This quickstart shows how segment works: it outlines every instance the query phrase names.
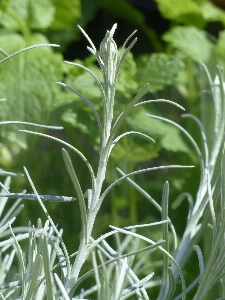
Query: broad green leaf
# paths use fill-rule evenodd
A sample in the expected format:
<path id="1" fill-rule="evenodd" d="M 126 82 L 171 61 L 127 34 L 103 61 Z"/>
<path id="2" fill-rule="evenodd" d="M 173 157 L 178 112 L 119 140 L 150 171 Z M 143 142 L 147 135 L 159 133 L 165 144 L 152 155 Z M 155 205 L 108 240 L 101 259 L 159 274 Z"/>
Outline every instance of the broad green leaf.
<path id="1" fill-rule="evenodd" d="M 60 88 L 54 83 L 62 78 L 62 58 L 60 54 L 53 53 L 53 50 L 49 47 L 43 47 L 41 48 L 33 49 L 25 52 L 13 58 L 12 62 L 8 61 L 4 63 L 0 66 L 0 74 L 1 78 L 0 85 L 0 93 L 1 97 L 5 97 L 8 100 L 2 103 L 0 113 L 0 121 L 11 120 L 31 122 L 48 125 L 50 113 L 56 98 L 61 93 Z M 15 131 L 19 127 L 12 125 L 7 126 L 3 125 L 0 133 L 1 137 L 14 142 L 22 147 L 26 147 L 26 139 L 24 135 Z M 37 34 L 31 36 L 30 40 L 25 42 L 25 40 L 22 42 L 27 46 L 47 42 L 44 36 Z M 14 34 L 11 36 L 7 35 L 7 37 L 2 35 L 0 38 L 0 43 L 8 38 L 13 43 Z M 18 39 L 18 44 L 23 41 Z M 11 47 L 9 42 L 9 48 Z"/>
<path id="2" fill-rule="evenodd" d="M 203 1 L 200 6 L 200 9 L 202 13 L 203 17 L 207 22 L 211 22 L 214 21 L 216 22 L 221 21 L 224 25 L 225 23 L 225 14 L 224 10 L 223 10 L 216 6 L 210 1 Z"/>
<path id="3" fill-rule="evenodd" d="M 174 83 L 179 72 L 182 68 L 182 62 L 176 59 L 171 59 L 168 55 L 161 53 L 156 54 L 148 55 L 142 55 L 136 60 L 137 66 L 137 71 L 135 76 L 137 83 L 138 81 L 139 88 L 147 82 L 150 84 L 149 89 L 150 92 L 155 92 L 162 89 L 171 84 Z"/>
<path id="4" fill-rule="evenodd" d="M 70 108 L 69 109 L 65 111 L 62 115 L 61 119 L 65 122 L 66 122 L 72 126 L 80 129 L 82 132 L 87 133 L 89 132 L 86 124 L 82 122 L 82 123 L 78 121 L 78 114 Z M 92 121 L 94 121 L 93 119 Z"/>
<path id="5" fill-rule="evenodd" d="M 217 43 L 216 48 L 215 48 L 217 53 L 219 53 L 224 59 L 225 53 L 225 30 L 221 30 L 219 34 L 218 42 Z"/>
<path id="6" fill-rule="evenodd" d="M 54 2 L 53 0 L 37 0 L 33 1 L 27 0 L 22 0 L 18 1 L 8 0 L 5 8 L 0 6 L 0 23 L 5 27 L 11 29 L 21 29 L 21 26 L 26 26 L 32 29 L 39 29 L 48 28 L 51 24 L 54 18 L 55 11 Z"/>
<path id="7" fill-rule="evenodd" d="M 127 136 L 128 137 L 124 137 L 116 144 L 111 153 L 111 157 L 118 161 L 123 161 L 125 160 L 129 162 L 139 162 L 149 160 L 157 157 L 159 152 L 161 149 L 161 145 L 162 144 L 158 143 L 153 144 L 141 138 L 130 136 L 131 137 Z"/>
<path id="8" fill-rule="evenodd" d="M 125 119 L 132 129 L 143 132 L 143 133 L 147 134 L 153 138 L 160 139 L 161 146 L 167 150 L 175 152 L 179 151 L 187 153 L 190 153 L 190 150 L 182 138 L 178 129 L 171 125 L 165 123 L 160 120 L 152 119 L 144 115 L 150 112 L 142 108 L 135 114 L 132 115 L 132 117 L 129 116 Z"/>
<path id="9" fill-rule="evenodd" d="M 81 93 L 87 98 L 90 100 L 92 99 L 101 98 L 101 94 L 99 89 L 94 78 L 88 73 L 87 72 L 83 72 L 83 73 L 79 75 L 72 78 L 68 78 L 68 82 L 72 82 L 67 84 L 69 85 L 80 92 Z M 98 78 L 100 76 L 101 78 L 101 73 L 99 69 L 96 67 L 91 67 L 93 68 L 89 68 L 97 75 Z M 78 96 L 73 95 L 76 97 L 81 100 L 82 99 Z"/>
<path id="10" fill-rule="evenodd" d="M 165 18 L 176 22 L 185 24 L 190 25 L 194 25 L 198 27 L 203 27 L 204 23 L 199 5 L 193 0 L 154 0 L 157 2 L 159 10 L 163 17 Z"/>
<path id="11" fill-rule="evenodd" d="M 8 0 L 7 2 L 3 3 L 0 2 L 0 23 L 2 26 L 7 28 L 16 30 L 20 28 L 20 26 L 19 22 L 23 22 L 27 19 L 28 15 L 27 8 L 27 4 L 28 0 L 19 0 L 21 1 Z"/>
<path id="12" fill-rule="evenodd" d="M 55 1 L 53 0 L 37 0 L 33 1 L 28 1 L 28 23 L 30 28 L 35 29 L 40 29 L 47 28 L 50 26 L 54 19 L 55 11 L 55 6 L 54 8 Z"/>
<path id="13" fill-rule="evenodd" d="M 62 30 L 65 29 L 70 30 L 74 27 L 73 26 L 81 16 L 81 9 L 80 0 L 62 0 L 64 1 L 59 0 L 55 0 L 54 3 L 56 11 L 54 20 L 51 27 L 53 30 L 58 29 Z"/>
<path id="14" fill-rule="evenodd" d="M 210 58 L 212 51 L 213 48 L 211 43 L 210 42 L 207 38 L 206 33 L 194 27 L 190 26 L 183 27 L 179 26 L 175 26 L 177 27 L 173 27 L 170 31 L 165 34 L 164 33 L 163 39 L 167 42 L 168 42 L 175 48 L 180 51 L 185 55 L 189 56 L 194 60 L 198 62 L 207 62 Z"/>
<path id="15" fill-rule="evenodd" d="M 19 49 L 21 49 L 26 46 L 24 45 L 24 41 L 23 37 L 20 34 L 16 33 L 9 33 L 7 34 L 0 34 L 0 48 L 1 48 L 9 54 L 16 52 Z M 1 59 L 5 58 L 2 55 Z M 3 66 L 3 64 L 0 68 L 0 70 Z M 0 95 L 1 98 L 3 96 L 1 95 Z"/>

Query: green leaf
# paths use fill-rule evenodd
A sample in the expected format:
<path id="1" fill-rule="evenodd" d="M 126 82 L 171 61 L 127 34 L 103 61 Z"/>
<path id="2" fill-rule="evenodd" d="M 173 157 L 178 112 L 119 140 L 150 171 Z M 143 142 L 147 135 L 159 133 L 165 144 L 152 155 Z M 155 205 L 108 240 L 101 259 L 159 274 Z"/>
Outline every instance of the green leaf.
<path id="1" fill-rule="evenodd" d="M 219 35 L 216 47 L 215 49 L 217 53 L 219 53 L 224 59 L 225 55 L 225 30 L 221 30 L 219 34 Z"/>
<path id="2" fill-rule="evenodd" d="M 50 47 L 41 47 L 43 48 L 34 49 L 27 51 L 13 58 L 12 62 L 8 61 L 1 65 L 0 70 L 1 81 L 0 84 L 0 97 L 4 97 L 8 100 L 2 103 L 0 113 L 0 121 L 11 120 L 32 122 L 42 124 L 48 124 L 51 110 L 57 97 L 60 97 L 61 90 L 54 82 L 62 78 L 62 58 L 60 54 L 54 53 Z M 6 51 L 10 54 L 12 47 L 9 43 L 14 44 L 14 38 L 16 38 L 18 49 L 12 49 L 17 51 L 22 43 L 25 46 L 43 43 L 47 42 L 44 36 L 38 34 L 32 35 L 30 39 L 26 41 L 19 37 L 19 35 L 11 34 L 13 35 L 0 35 L 0 45 L 6 45 Z M 26 147 L 27 139 L 24 135 L 15 131 L 15 129 L 18 129 L 18 125 L 2 125 L 1 128 L 0 136 L 6 140 L 14 142 L 21 147 Z"/>
<path id="3" fill-rule="evenodd" d="M 150 119 L 145 115 L 148 111 L 142 108 L 137 112 L 126 118 L 127 123 L 130 125 L 133 130 L 140 131 L 152 137 L 160 140 L 162 147 L 168 150 L 175 152 L 179 151 L 187 153 L 190 153 L 190 149 L 183 140 L 178 129 L 171 125 L 165 123 L 160 120 Z"/>
<path id="4" fill-rule="evenodd" d="M 203 1 L 200 6 L 200 10 L 201 10 L 203 17 L 207 22 L 211 22 L 215 21 L 216 22 L 220 21 L 221 22 L 225 25 L 225 14 L 224 10 L 221 9 L 215 5 L 210 1 Z"/>
<path id="5" fill-rule="evenodd" d="M 55 0 L 54 3 L 56 11 L 55 13 L 55 17 L 51 27 L 53 29 L 61 29 L 59 30 L 65 29 L 70 30 L 72 29 L 74 24 L 81 16 L 81 9 L 80 0 L 65 0 L 63 1 L 59 0 Z"/>
<path id="6" fill-rule="evenodd" d="M 0 8 L 0 23 L 5 27 L 9 29 L 20 29 L 21 22 L 22 22 L 32 29 L 40 29 L 47 28 L 51 26 L 52 29 L 67 29 L 71 30 L 74 23 L 81 15 L 80 0 L 66 0 L 62 1 L 58 0 L 37 0 L 33 1 L 27 0 L 13 1 L 15 0 L 9 0 L 5 7 Z"/>
<path id="7" fill-rule="evenodd" d="M 169 85 L 174 83 L 179 72 L 182 68 L 182 64 L 180 60 L 172 59 L 167 55 L 162 53 L 147 55 L 142 55 L 136 60 L 137 66 L 137 71 L 135 77 L 138 83 L 139 87 L 143 86 L 147 82 L 150 84 L 149 89 L 150 92 L 155 92 L 164 88 Z"/>
<path id="8" fill-rule="evenodd" d="M 6 34 L 0 34 L 0 47 L 9 54 L 13 53 L 22 48 L 25 46 L 23 37 L 19 34 L 15 33 L 10 33 Z M 1 58 L 1 59 L 4 58 L 3 54 Z M 2 69 L 2 66 L 1 67 Z"/>
<path id="9" fill-rule="evenodd" d="M 139 162 L 149 160 L 158 157 L 158 154 L 161 148 L 161 147 L 160 143 L 153 144 L 144 140 L 140 138 L 128 137 L 123 137 L 115 146 L 112 151 L 111 155 L 114 159 L 118 161 L 122 161 L 126 160 L 128 162 Z"/>
<path id="10" fill-rule="evenodd" d="M 54 0 L 36 0 L 34 1 L 28 1 L 28 23 L 30 28 L 35 29 L 39 29 L 48 28 L 52 23 L 53 22 L 55 13 Z"/>
<path id="11" fill-rule="evenodd" d="M 4 6 L 3 3 L 0 7 L 0 23 L 2 26 L 7 28 L 16 30 L 20 28 L 19 23 L 20 22 L 24 22 L 27 18 L 28 17 L 27 6 L 28 0 L 19 0 L 21 1 L 8 0 L 6 4 Z"/>
<path id="12" fill-rule="evenodd" d="M 190 26 L 185 27 L 177 26 L 175 27 L 174 27 L 168 32 L 163 36 L 164 41 L 168 42 L 175 48 L 180 51 L 185 55 L 190 56 L 194 61 L 201 62 L 206 62 L 210 59 L 212 51 L 212 45 L 208 39 L 207 38 L 206 33 L 194 27 Z"/>
<path id="13" fill-rule="evenodd" d="M 203 19 L 199 5 L 193 0 L 154 0 L 157 2 L 159 10 L 163 17 L 165 18 L 176 22 L 185 24 L 190 25 L 194 25 L 198 27 L 203 27 L 204 23 L 205 23 Z"/>

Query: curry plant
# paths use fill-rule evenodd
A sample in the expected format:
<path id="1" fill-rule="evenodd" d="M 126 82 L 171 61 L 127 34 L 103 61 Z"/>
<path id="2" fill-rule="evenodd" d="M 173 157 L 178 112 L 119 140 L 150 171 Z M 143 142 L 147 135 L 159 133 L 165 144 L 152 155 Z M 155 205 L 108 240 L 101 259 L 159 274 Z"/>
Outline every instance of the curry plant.
<path id="1" fill-rule="evenodd" d="M 150 142 L 155 142 L 152 138 L 140 132 L 131 131 L 118 135 L 118 131 L 124 119 L 140 100 L 148 92 L 148 84 L 145 85 L 129 104 L 114 121 L 114 105 L 116 105 L 116 85 L 122 65 L 126 56 L 137 40 L 136 38 L 130 42 L 131 38 L 134 36 L 135 32 L 130 35 L 119 52 L 113 36 L 117 25 L 114 25 L 110 31 L 107 31 L 106 35 L 101 44 L 99 54 L 88 35 L 80 28 L 82 32 L 90 44 L 87 48 L 95 57 L 101 69 L 103 80 L 99 79 L 92 71 L 79 64 L 68 62 L 67 63 L 76 67 L 80 67 L 84 69 L 92 75 L 100 89 L 102 97 L 103 113 L 102 119 L 92 104 L 85 96 L 81 94 L 72 87 L 64 83 L 56 82 L 70 90 L 81 97 L 91 108 L 95 116 L 98 127 L 100 140 L 99 149 L 99 163 L 96 175 L 91 165 L 81 152 L 72 146 L 56 138 L 41 134 L 43 136 L 49 137 L 62 143 L 75 151 L 84 161 L 89 171 L 92 183 L 91 188 L 84 193 L 82 190 L 77 173 L 74 169 L 68 153 L 64 148 L 62 151 L 63 158 L 68 172 L 70 176 L 75 189 L 81 212 L 82 226 L 80 241 L 80 245 L 76 255 L 75 262 L 71 265 L 67 258 L 67 274 L 63 281 L 65 282 L 65 290 L 69 297 L 72 297 L 80 281 L 79 278 L 81 269 L 91 252 L 101 240 L 105 239 L 106 236 L 102 237 L 96 241 L 91 242 L 91 235 L 97 214 L 105 197 L 112 187 L 119 183 L 122 180 L 134 174 L 166 168 L 181 168 L 189 166 L 181 166 L 177 165 L 156 167 L 137 171 L 126 175 L 116 181 L 103 191 L 102 188 L 105 177 L 109 156 L 113 148 L 118 141 L 126 135 L 134 134 L 146 139 Z M 181 106 L 171 101 L 162 99 L 155 101 L 168 102 L 183 109 Z M 174 261 L 182 278 L 183 289 L 184 291 L 184 281 L 178 265 Z M 149 100 L 144 102 L 138 103 L 142 105 L 153 101 Z M 164 248 L 159 248 L 164 252 L 172 258 Z M 29 133 L 40 134 L 25 130 L 22 130 Z M 88 204 L 85 203 L 85 197 L 88 198 Z M 149 240 L 154 246 L 155 242 Z M 117 231 L 109 233 L 109 235 L 113 234 Z M 64 251 L 65 257 L 68 256 Z"/>
<path id="2" fill-rule="evenodd" d="M 131 110 L 138 106 L 154 102 L 169 103 L 183 109 L 180 105 L 165 99 L 139 101 L 148 92 L 148 83 L 144 86 L 123 111 L 115 119 L 114 110 L 116 104 L 116 87 L 122 65 L 128 53 L 135 43 L 136 39 L 131 40 L 135 32 L 130 35 L 119 51 L 113 37 L 117 25 L 114 25 L 111 30 L 106 33 L 98 52 L 88 35 L 80 28 L 90 45 L 88 49 L 95 57 L 100 67 L 102 74 L 102 78 L 98 78 L 91 70 L 79 64 L 71 62 L 65 62 L 74 67 L 84 68 L 94 78 L 101 92 L 103 112 L 101 117 L 93 104 L 73 87 L 61 82 L 57 83 L 79 96 L 91 109 L 96 119 L 99 135 L 99 154 L 97 171 L 93 170 L 92 165 L 77 148 L 53 136 L 28 130 L 21 131 L 49 138 L 59 142 L 79 155 L 85 163 L 90 175 L 91 185 L 89 189 L 84 192 L 79 181 L 79 171 L 74 169 L 72 161 L 67 150 L 62 149 L 63 160 L 72 182 L 80 209 L 82 226 L 81 231 L 79 249 L 70 256 L 62 238 L 62 231 L 57 228 L 44 205 L 42 200 L 53 201 L 72 201 L 74 198 L 39 195 L 27 169 L 23 168 L 35 194 L 21 194 L 9 193 L 7 182 L 1 185 L 3 189 L 2 197 L 17 197 L 27 199 L 37 199 L 41 206 L 48 220 L 42 228 L 40 220 L 36 229 L 30 225 L 24 238 L 29 236 L 29 247 L 27 263 L 24 258 L 19 241 L 21 236 L 16 236 L 11 226 L 12 220 L 1 229 L 11 231 L 12 237 L 3 246 L 8 246 L 13 244 L 20 262 L 21 274 L 17 281 L 0 286 L 0 290 L 10 288 L 14 291 L 19 285 L 23 288 L 19 299 L 84 299 L 95 291 L 98 300 L 106 299 L 111 300 L 125 299 L 135 294 L 137 299 L 149 299 L 147 287 L 160 286 L 157 300 L 168 300 L 173 299 L 177 285 L 181 282 L 181 293 L 175 299 L 186 299 L 187 292 L 198 285 L 194 299 L 199 300 L 203 298 L 222 277 L 224 273 L 224 245 L 223 238 L 225 226 L 224 215 L 224 168 L 225 164 L 224 153 L 224 82 L 221 69 L 215 82 L 208 75 L 211 86 L 215 110 L 214 147 L 209 149 L 207 139 L 207 135 L 201 122 L 196 117 L 189 115 L 183 115 L 193 119 L 201 130 L 203 148 L 202 152 L 188 132 L 179 125 L 165 118 L 149 115 L 143 117 L 157 118 L 175 126 L 189 139 L 197 153 L 200 162 L 201 176 L 199 187 L 195 203 L 188 193 L 183 193 L 177 201 L 178 204 L 186 195 L 190 206 L 186 229 L 179 245 L 176 231 L 168 214 L 169 198 L 169 182 L 164 183 L 161 205 L 136 183 L 131 179 L 131 175 L 168 168 L 188 168 L 193 166 L 172 165 L 148 168 L 134 171 L 128 174 L 118 168 L 118 172 L 121 176 L 104 189 L 103 184 L 105 180 L 109 156 L 116 143 L 126 135 L 136 135 L 147 140 L 151 143 L 155 141 L 151 137 L 138 131 L 119 132 L 122 123 Z M 112 230 L 98 238 L 94 240 L 92 233 L 98 212 L 106 196 L 114 186 L 125 180 L 146 198 L 161 214 L 161 221 L 120 228 L 110 225 Z M 186 287 L 184 275 L 181 271 L 194 249 L 197 253 L 200 269 L 200 274 L 190 286 Z M 141 278 L 146 256 L 151 255 L 155 250 L 162 254 L 162 274 L 160 279 L 154 279 L 154 271 Z M 202 236 L 208 223 L 212 228 L 212 243 L 209 256 L 205 268 L 202 252 L 197 244 Z M 161 239 L 157 241 L 151 240 L 151 233 L 148 237 L 138 233 L 139 228 L 160 226 L 162 230 Z M 97 282 L 87 290 L 78 290 L 84 280 L 88 279 L 92 274 Z M 92 260 L 93 269 L 83 274 L 81 270 L 88 259 Z M 105 239 L 114 234 L 117 244 L 117 250 L 113 249 Z M 147 242 L 147 247 L 138 247 L 137 241 Z M 9 295 L 0 293 L 0 299 L 12 299 Z M 171 231 L 173 246 L 171 251 L 170 235 Z M 142 257 L 135 261 L 135 258 L 141 253 Z M 55 257 L 59 258 L 59 263 L 55 264 Z M 120 241 L 120 235 L 125 235 L 124 239 Z M 11 262 L 13 257 L 14 251 L 11 255 Z M 61 278 L 57 269 L 61 271 Z M 220 213 L 216 214 L 218 208 Z M 71 262 L 75 255 L 75 260 Z"/>

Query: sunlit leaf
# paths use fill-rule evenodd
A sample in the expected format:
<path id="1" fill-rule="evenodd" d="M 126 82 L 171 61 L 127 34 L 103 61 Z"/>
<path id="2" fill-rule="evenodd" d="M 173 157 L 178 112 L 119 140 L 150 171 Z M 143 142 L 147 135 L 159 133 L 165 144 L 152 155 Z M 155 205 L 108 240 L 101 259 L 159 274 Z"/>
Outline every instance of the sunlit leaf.
<path id="1" fill-rule="evenodd" d="M 198 62 L 205 62 L 209 60 L 211 55 L 212 47 L 212 45 L 204 32 L 194 27 L 188 26 L 184 27 L 178 26 L 174 27 L 170 30 L 170 31 L 165 34 L 164 33 L 163 39 L 167 42 L 168 42 L 176 49 L 180 51 L 185 55 L 189 56 L 190 57 L 194 60 Z"/>
<path id="2" fill-rule="evenodd" d="M 159 120 L 154 119 L 150 119 L 144 115 L 148 112 L 146 111 L 148 110 L 142 109 L 140 111 L 135 114 L 132 115 L 132 117 L 127 117 L 126 119 L 128 123 L 131 127 L 132 129 L 140 131 L 147 134 L 152 137 L 160 140 L 162 147 L 168 150 L 173 151 L 175 152 L 180 151 L 188 153 L 190 152 L 190 150 L 181 136 L 179 130 L 173 126 L 169 124 L 167 124 Z"/>
<path id="3" fill-rule="evenodd" d="M 55 83 L 55 81 L 61 78 L 62 74 L 61 68 L 62 64 L 62 58 L 60 54 L 53 53 L 52 49 L 49 47 L 42 47 L 44 48 L 33 49 L 23 53 L 13 58 L 12 62 L 8 61 L 4 63 L 0 69 L 1 82 L 0 83 L 0 95 L 3 95 L 8 100 L 2 103 L 0 113 L 0 121 L 11 120 L 33 122 L 41 124 L 48 124 L 51 110 L 54 105 L 55 98 L 60 95 L 60 89 Z M 16 133 L 14 129 L 18 129 L 18 125 L 1 125 L 1 134 L 2 137 L 14 142 L 22 147 L 26 147 L 26 139 L 24 135 Z M 33 35 L 29 41 L 30 45 L 42 43 L 46 43 L 46 38 L 40 34 Z M 26 42 L 18 37 L 19 36 L 13 34 L 12 39 L 15 35 L 18 45 Z M 1 43 L 1 38 L 4 42 L 8 37 L 2 35 L 0 38 Z M 10 51 L 11 49 L 10 42 L 8 45 Z"/>
<path id="4" fill-rule="evenodd" d="M 149 89 L 150 92 L 154 92 L 162 89 L 171 84 L 175 82 L 177 76 L 182 67 L 182 63 L 176 59 L 172 59 L 164 53 L 158 53 L 160 54 L 145 55 L 141 55 L 137 60 L 137 71 L 135 76 L 137 83 L 138 81 L 139 88 L 147 82 L 150 84 Z"/>
<path id="5" fill-rule="evenodd" d="M 163 17 L 170 20 L 181 23 L 189 25 L 195 25 L 201 27 L 203 26 L 204 22 L 200 9 L 199 5 L 193 0 L 154 0 L 157 2 L 159 10 Z"/>

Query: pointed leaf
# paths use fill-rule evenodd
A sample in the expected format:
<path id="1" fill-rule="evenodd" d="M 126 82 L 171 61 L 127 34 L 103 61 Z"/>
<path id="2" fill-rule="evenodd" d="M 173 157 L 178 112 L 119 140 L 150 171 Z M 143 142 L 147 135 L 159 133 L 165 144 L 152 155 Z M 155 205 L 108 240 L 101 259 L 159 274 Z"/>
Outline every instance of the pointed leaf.
<path id="1" fill-rule="evenodd" d="M 74 170 L 71 160 L 66 150 L 64 149 L 62 149 L 62 153 L 65 164 L 68 172 L 73 184 L 76 191 L 79 203 L 81 213 L 82 225 L 82 230 L 85 240 L 86 245 L 88 243 L 87 238 L 87 221 L 86 206 L 82 191 L 80 185 L 79 181 Z"/>

